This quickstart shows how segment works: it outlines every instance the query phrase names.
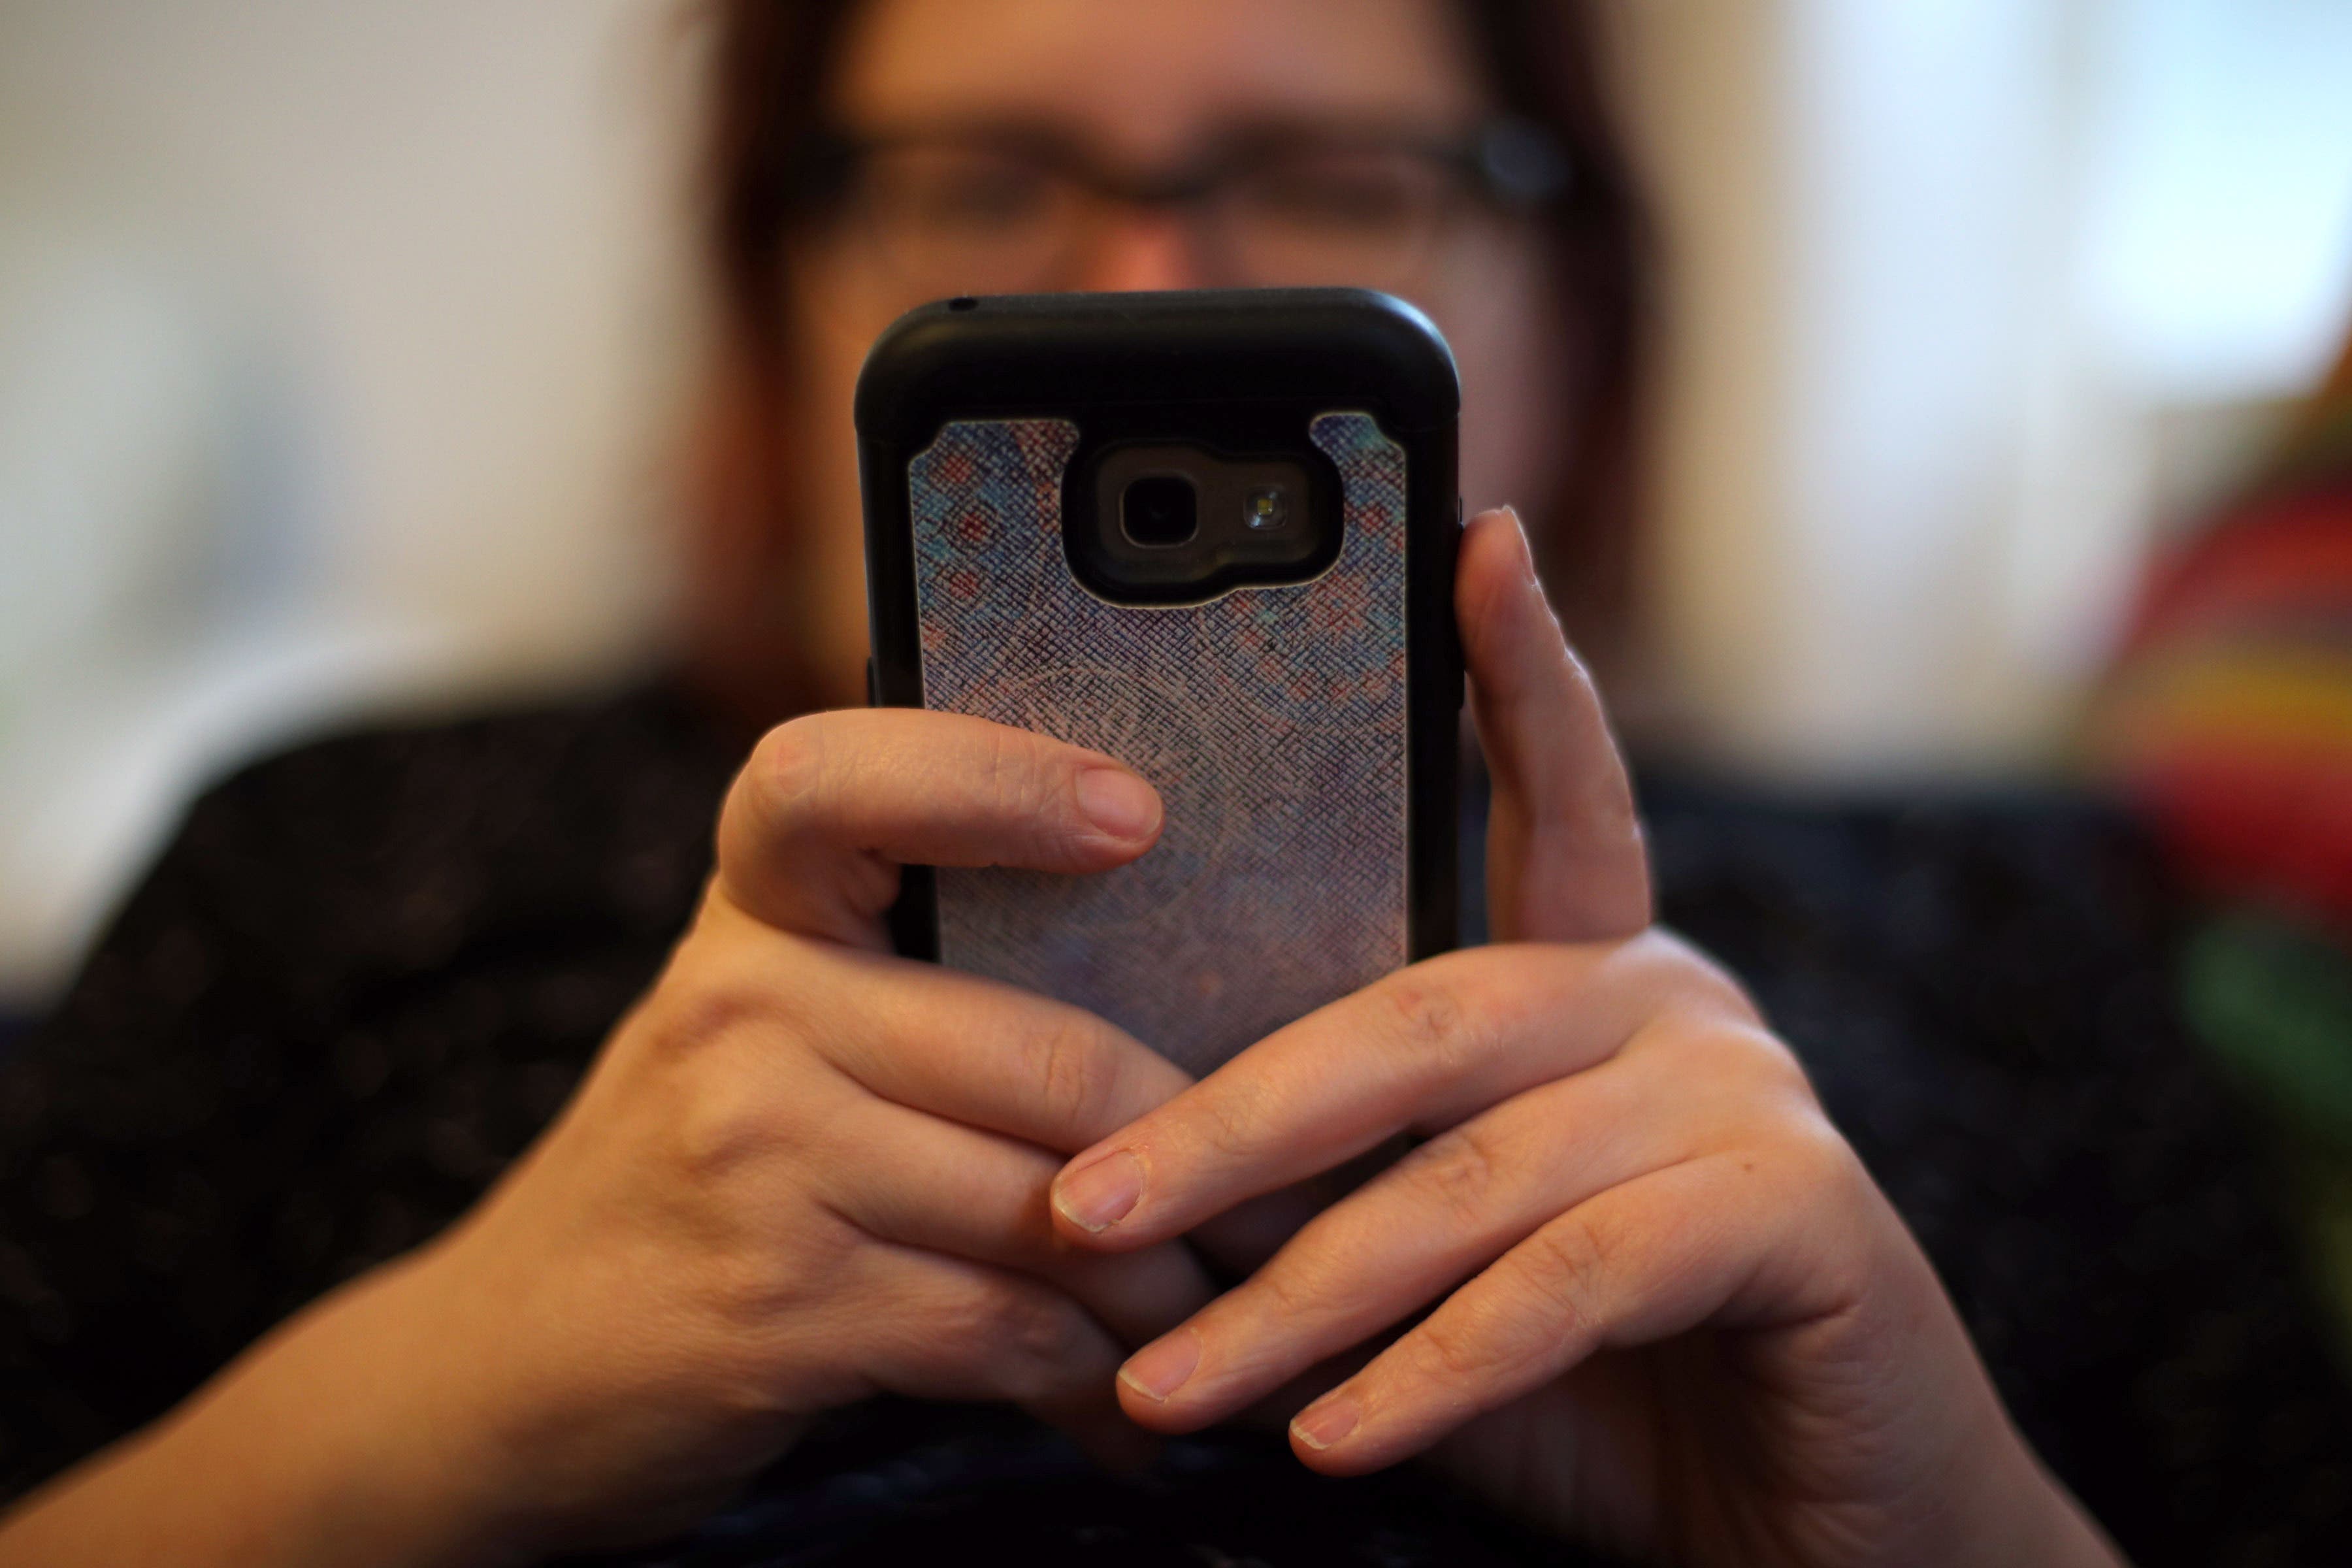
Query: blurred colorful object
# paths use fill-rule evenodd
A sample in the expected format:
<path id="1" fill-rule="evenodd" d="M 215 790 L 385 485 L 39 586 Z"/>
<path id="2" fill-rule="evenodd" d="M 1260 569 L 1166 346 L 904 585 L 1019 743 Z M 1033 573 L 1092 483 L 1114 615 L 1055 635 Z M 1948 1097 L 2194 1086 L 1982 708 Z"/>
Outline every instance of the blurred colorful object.
<path id="1" fill-rule="evenodd" d="M 2151 816 L 2185 871 L 2210 893 L 2309 918 L 2352 934 L 2352 343 L 2305 414 L 2281 458 L 2250 493 L 2158 569 L 2100 716 L 2097 750 Z"/>

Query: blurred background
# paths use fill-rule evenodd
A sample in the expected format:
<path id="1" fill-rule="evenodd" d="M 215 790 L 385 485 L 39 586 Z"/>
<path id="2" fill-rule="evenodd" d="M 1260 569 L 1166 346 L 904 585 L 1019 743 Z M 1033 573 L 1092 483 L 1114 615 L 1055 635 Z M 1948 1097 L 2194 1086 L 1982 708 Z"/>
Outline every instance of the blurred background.
<path id="1" fill-rule="evenodd" d="M 0 0 L 0 1016 L 39 1008 L 195 788 L 240 759 L 331 725 L 593 681 L 658 656 L 668 600 L 670 469 L 702 321 L 686 220 L 697 36 L 677 0 Z M 1668 331 L 1647 563 L 1659 677 L 1642 715 L 1654 743 L 1800 787 L 2029 773 L 2062 767 L 2073 721 L 2147 551 L 2226 490 L 2343 339 L 2352 303 L 2352 0 L 1612 0 L 1618 86 L 1664 217 Z"/>

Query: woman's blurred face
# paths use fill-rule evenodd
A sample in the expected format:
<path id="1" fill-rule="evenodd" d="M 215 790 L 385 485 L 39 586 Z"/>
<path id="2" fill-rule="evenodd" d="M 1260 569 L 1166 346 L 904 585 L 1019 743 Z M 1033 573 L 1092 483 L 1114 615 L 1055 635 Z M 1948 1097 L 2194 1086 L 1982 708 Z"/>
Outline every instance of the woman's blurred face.
<path id="1" fill-rule="evenodd" d="M 1492 113 L 1453 5 L 1431 0 L 870 0 L 853 19 L 831 87 L 834 122 L 858 138 L 922 137 L 945 148 L 933 160 L 948 190 L 993 189 L 985 170 L 960 162 L 959 142 L 1003 133 L 1060 149 L 1112 179 L 1149 183 L 1193 171 L 1220 149 L 1273 128 L 1294 139 L 1332 130 L 1458 141 Z M 856 376 L 869 342 L 896 313 L 934 296 L 988 285 L 944 283 L 899 247 L 879 246 L 872 226 L 843 221 L 803 240 L 792 257 L 789 310 L 803 368 L 803 536 L 794 586 L 812 671 L 827 703 L 859 702 L 866 640 L 858 491 L 850 411 Z M 1463 490 L 1472 507 L 1538 496 L 1552 483 L 1545 431 L 1562 404 L 1555 364 L 1559 335 L 1530 226 L 1482 209 L 1459 214 L 1407 259 L 1369 252 L 1370 272 L 1403 265 L 1404 275 L 1316 278 L 1390 288 L 1426 308 L 1454 347 L 1465 385 Z M 1148 290 L 1296 279 L 1250 276 L 1233 247 L 1209 244 L 1198 214 L 1175 206 L 1095 203 L 1069 231 L 1051 274 L 1017 286 Z"/>

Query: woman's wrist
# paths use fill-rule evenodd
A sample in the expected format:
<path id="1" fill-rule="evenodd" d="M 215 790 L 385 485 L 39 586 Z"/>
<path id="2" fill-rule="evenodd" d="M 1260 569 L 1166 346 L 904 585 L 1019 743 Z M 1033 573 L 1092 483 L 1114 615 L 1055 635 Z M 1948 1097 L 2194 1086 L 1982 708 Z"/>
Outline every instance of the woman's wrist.
<path id="1" fill-rule="evenodd" d="M 435 1355 L 417 1353 L 434 1321 L 425 1258 L 392 1264 L 325 1298 L 268 1336 L 174 1411 L 36 1493 L 0 1529 L 0 1568 L 38 1563 L 49 1568 L 146 1560 L 255 1568 L 399 1568 L 413 1563 L 494 1566 L 529 1559 L 537 1544 L 505 1508 L 509 1486 L 487 1442 L 456 1410 Z"/>
<path id="2" fill-rule="evenodd" d="M 480 1325 L 454 1311 L 445 1278 L 451 1262 L 446 1239 L 365 1276 L 289 1324 L 283 1343 L 266 1341 L 248 1383 L 225 1388 L 217 1433 L 231 1439 L 247 1438 L 288 1468 L 285 1514 L 317 1553 L 299 1561 L 394 1568 L 411 1563 L 489 1568 L 535 1559 L 544 1542 L 526 1504 L 525 1480 L 495 1423 L 495 1369 L 468 1365 L 485 1347 Z"/>

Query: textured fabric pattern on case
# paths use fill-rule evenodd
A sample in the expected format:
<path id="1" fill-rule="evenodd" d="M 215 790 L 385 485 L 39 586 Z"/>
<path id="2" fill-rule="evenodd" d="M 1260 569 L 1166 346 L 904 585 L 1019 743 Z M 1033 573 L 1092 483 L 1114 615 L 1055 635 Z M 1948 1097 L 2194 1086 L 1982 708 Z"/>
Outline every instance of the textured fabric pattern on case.
<path id="1" fill-rule="evenodd" d="M 998 869 L 941 869 L 937 876 L 941 960 L 1064 999 L 1097 1013 L 1196 1073 L 1213 1068 L 1258 1037 L 1404 963 L 1407 952 L 1406 454 L 1363 413 L 1324 413 L 1310 424 L 1311 438 L 1339 467 L 1344 500 L 1343 549 L 1331 568 L 1310 583 L 1242 589 L 1192 606 L 1113 605 L 1091 595 L 1072 574 L 1060 537 L 1061 488 L 1078 433 L 1069 422 L 1047 419 L 951 423 L 909 466 L 924 702 L 1055 736 L 1120 758 L 1153 783 L 1167 806 L 1162 839 L 1138 862 L 1097 877 L 1069 878 Z"/>

